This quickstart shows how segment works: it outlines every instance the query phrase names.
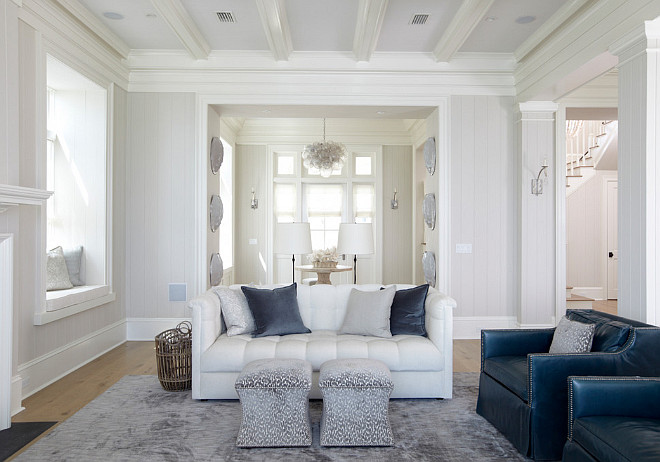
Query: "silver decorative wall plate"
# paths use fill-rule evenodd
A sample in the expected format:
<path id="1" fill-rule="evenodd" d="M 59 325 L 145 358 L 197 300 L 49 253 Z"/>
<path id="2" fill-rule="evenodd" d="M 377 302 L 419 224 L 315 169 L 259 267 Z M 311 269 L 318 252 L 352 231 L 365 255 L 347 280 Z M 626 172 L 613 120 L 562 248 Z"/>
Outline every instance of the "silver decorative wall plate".
<path id="1" fill-rule="evenodd" d="M 210 282 L 211 286 L 217 286 L 221 284 L 223 276 L 223 262 L 221 257 L 219 253 L 215 253 L 211 255 L 210 266 L 210 271 L 209 269 L 210 277 Z"/>
<path id="2" fill-rule="evenodd" d="M 435 196 L 433 193 L 429 193 L 424 196 L 423 203 L 423 213 L 424 221 L 429 228 L 435 229 L 436 219 L 436 205 Z"/>
<path id="3" fill-rule="evenodd" d="M 210 203 L 210 228 L 212 232 L 215 232 L 219 227 L 223 218 L 224 209 L 222 201 L 219 195 L 212 195 Z"/>
<path id="4" fill-rule="evenodd" d="M 210 150 L 210 164 L 211 170 L 213 174 L 217 174 L 222 164 L 224 156 L 224 149 L 223 145 L 221 141 L 218 137 L 214 137 L 211 139 Z"/>
<path id="5" fill-rule="evenodd" d="M 436 283 L 436 265 L 435 258 L 433 252 L 425 251 L 422 258 L 422 263 L 425 280 L 427 283 L 433 287 L 435 287 Z"/>
<path id="6" fill-rule="evenodd" d="M 432 175 L 434 174 L 436 166 L 436 146 L 434 137 L 429 137 L 425 143 L 424 148 L 424 159 L 426 168 L 428 172 Z"/>

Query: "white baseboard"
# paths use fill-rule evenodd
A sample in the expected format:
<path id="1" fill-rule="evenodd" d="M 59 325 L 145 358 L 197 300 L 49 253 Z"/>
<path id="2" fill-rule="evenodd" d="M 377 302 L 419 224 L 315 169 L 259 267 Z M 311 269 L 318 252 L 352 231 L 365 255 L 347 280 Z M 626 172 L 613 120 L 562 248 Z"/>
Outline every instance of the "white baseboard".
<path id="1" fill-rule="evenodd" d="M 186 320 L 191 322 L 191 318 L 126 318 L 126 337 L 128 341 L 154 341 L 155 336 L 164 331 L 175 327 L 179 323 Z"/>
<path id="2" fill-rule="evenodd" d="M 573 287 L 572 294 L 594 299 L 597 300 L 601 300 L 605 299 L 604 294 L 605 296 L 605 291 L 603 287 Z"/>
<path id="3" fill-rule="evenodd" d="M 517 321 L 515 316 L 493 316 L 489 317 L 453 317 L 453 339 L 481 339 L 481 329 L 512 329 L 517 327 Z"/>
<path id="4" fill-rule="evenodd" d="M 557 326 L 554 322 L 554 316 L 553 318 L 553 322 L 550 324 L 517 324 L 516 328 L 525 329 L 544 329 L 553 328 Z"/>
<path id="5" fill-rule="evenodd" d="M 125 320 L 122 319 L 99 330 L 50 352 L 40 357 L 18 366 L 18 372 L 20 373 L 22 389 L 22 399 L 26 398 L 125 342 L 126 338 Z"/>
<path id="6" fill-rule="evenodd" d="M 25 409 L 22 405 L 22 377 L 19 375 L 14 375 L 11 380 L 11 415 L 13 416 L 19 412 Z"/>

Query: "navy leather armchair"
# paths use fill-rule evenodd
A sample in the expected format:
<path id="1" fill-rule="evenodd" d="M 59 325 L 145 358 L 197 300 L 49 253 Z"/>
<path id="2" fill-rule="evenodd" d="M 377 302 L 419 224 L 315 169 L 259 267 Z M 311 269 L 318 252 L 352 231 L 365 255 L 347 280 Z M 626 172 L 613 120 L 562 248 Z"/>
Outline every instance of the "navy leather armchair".
<path id="1" fill-rule="evenodd" d="M 640 462 L 660 460 L 660 378 L 628 377 L 570 377 L 569 382 L 569 416 L 568 439 L 564 448 L 563 461 L 569 462 L 604 461 L 629 461 Z"/>
<path id="2" fill-rule="evenodd" d="M 536 460 L 560 460 L 567 436 L 568 420 L 568 377 L 578 375 L 603 376 L 621 376 L 625 375 L 660 376 L 660 328 L 592 310 L 568 310 L 567 318 L 597 325 L 591 352 L 574 354 L 548 354 L 555 329 L 491 330 L 482 330 L 482 351 L 479 395 L 476 410 L 510 440 L 520 453 Z"/>

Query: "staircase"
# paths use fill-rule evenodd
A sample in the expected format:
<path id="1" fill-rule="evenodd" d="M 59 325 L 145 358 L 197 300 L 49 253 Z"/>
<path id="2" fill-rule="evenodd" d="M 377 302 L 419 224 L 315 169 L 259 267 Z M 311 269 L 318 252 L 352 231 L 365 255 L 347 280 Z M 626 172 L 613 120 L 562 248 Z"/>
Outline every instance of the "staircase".
<path id="1" fill-rule="evenodd" d="M 567 121 L 567 135 L 566 139 L 567 145 L 566 173 L 567 181 L 567 195 L 569 195 L 594 175 L 594 170 L 599 164 L 604 155 L 611 146 L 616 146 L 618 135 L 618 121 L 594 121 L 590 120 L 580 121 Z"/>

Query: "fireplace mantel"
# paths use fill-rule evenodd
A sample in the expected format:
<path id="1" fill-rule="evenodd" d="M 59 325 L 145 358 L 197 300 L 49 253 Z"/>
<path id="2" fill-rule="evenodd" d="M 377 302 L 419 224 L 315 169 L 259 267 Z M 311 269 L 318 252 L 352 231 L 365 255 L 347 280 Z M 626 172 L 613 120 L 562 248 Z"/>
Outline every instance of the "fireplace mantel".
<path id="1" fill-rule="evenodd" d="M 53 193 L 52 191 L 4 184 L 0 184 L 0 213 L 4 212 L 11 207 L 19 205 L 42 205 Z"/>

